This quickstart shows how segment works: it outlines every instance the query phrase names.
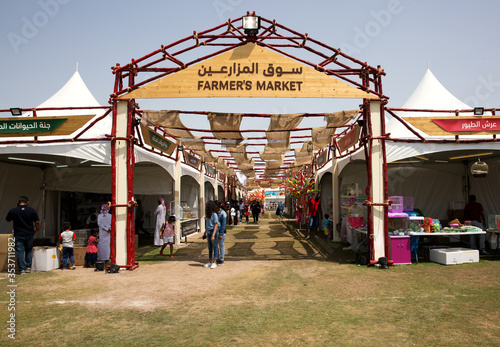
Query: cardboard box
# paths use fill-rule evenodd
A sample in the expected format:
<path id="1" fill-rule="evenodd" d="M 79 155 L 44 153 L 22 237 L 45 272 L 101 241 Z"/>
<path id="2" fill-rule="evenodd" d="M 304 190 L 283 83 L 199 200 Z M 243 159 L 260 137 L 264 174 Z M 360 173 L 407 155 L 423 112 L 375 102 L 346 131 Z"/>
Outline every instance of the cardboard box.
<path id="1" fill-rule="evenodd" d="M 40 246 L 42 247 L 33 247 L 32 270 L 35 271 L 50 271 L 59 268 L 60 260 L 60 253 L 56 247 Z"/>
<path id="2" fill-rule="evenodd" d="M 463 258 L 462 251 L 451 248 L 446 249 L 430 249 L 430 260 L 434 262 L 445 265 L 452 265 L 463 264 Z"/>
<path id="3" fill-rule="evenodd" d="M 0 271 L 7 271 L 8 267 L 8 245 L 9 239 L 13 238 L 13 234 L 0 234 Z M 14 255 L 14 260 L 15 258 L 15 253 Z"/>
<path id="4" fill-rule="evenodd" d="M 75 245 L 74 250 L 74 251 L 75 266 L 83 266 L 86 252 L 86 247 L 84 246 L 79 246 Z"/>
<path id="5" fill-rule="evenodd" d="M 75 244 L 74 246 L 73 253 L 75 262 L 76 263 L 72 265 L 79 266 L 83 266 L 86 252 L 86 246 L 85 246 L 81 244 Z M 58 250 L 60 258 L 60 267 L 62 267 L 63 256 L 62 255 L 62 247 L 61 250 Z M 70 261 L 68 257 L 68 266 Z"/>

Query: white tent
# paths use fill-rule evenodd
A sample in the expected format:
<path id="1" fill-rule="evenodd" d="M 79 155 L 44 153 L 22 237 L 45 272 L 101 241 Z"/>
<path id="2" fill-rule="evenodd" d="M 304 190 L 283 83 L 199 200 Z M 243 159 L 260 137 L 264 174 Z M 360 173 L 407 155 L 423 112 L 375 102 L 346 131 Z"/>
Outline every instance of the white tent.
<path id="1" fill-rule="evenodd" d="M 386 155 L 388 164 L 388 174 L 389 196 L 414 196 L 415 206 L 419 208 L 427 215 L 444 220 L 448 217 L 447 212 L 453 205 L 460 209 L 467 197 L 467 193 L 476 194 L 485 209 L 486 214 L 494 214 L 500 212 L 500 201 L 494 192 L 500 191 L 500 144 L 496 142 L 473 143 L 469 142 L 457 143 L 453 142 L 445 143 L 399 142 L 388 140 L 386 144 Z M 428 68 L 419 85 L 402 107 L 407 109 L 458 110 L 470 110 L 471 107 L 457 99 L 439 82 Z M 352 156 L 339 160 L 339 170 L 341 174 L 341 184 L 356 182 L 363 188 L 367 183 L 364 151 L 360 150 Z M 475 161 L 479 158 L 474 156 L 462 159 L 449 159 L 455 157 L 478 154 L 487 152 L 493 154 L 480 158 L 490 166 L 490 174 L 485 178 L 472 178 L 464 160 Z M 386 132 L 391 134 L 391 138 L 417 140 L 418 138 L 397 119 L 392 117 L 386 124 Z M 430 116 L 430 113 L 414 112 L 398 112 L 399 117 Z M 491 135 L 469 135 L 460 137 L 463 141 L 491 138 Z M 430 136 L 410 126 L 427 139 L 454 139 L 454 136 Z M 450 116 L 449 113 L 433 113 L 432 117 Z"/>
<path id="2" fill-rule="evenodd" d="M 30 205 L 38 211 L 41 219 L 46 223 L 38 237 L 54 237 L 58 229 L 59 192 L 73 192 L 111 194 L 111 144 L 105 137 L 111 133 L 112 119 L 111 114 L 104 116 L 106 109 L 100 108 L 91 108 L 100 106 L 81 78 L 77 70 L 64 86 L 52 96 L 35 108 L 73 108 L 61 110 L 36 110 L 37 117 L 58 116 L 95 115 L 88 123 L 70 135 L 45 137 L 40 135 L 38 143 L 26 143 L 34 137 L 0 137 L 0 169 L 2 173 L 0 180 L 0 190 L 2 194 L 0 209 L 5 212 L 15 206 L 19 195 L 27 195 L 30 199 Z M 143 148 L 135 146 L 135 163 L 134 192 L 138 195 L 155 195 L 165 197 L 172 196 L 173 182 L 174 160 L 157 155 Z M 182 174 L 191 176 L 197 180 L 200 173 L 183 164 Z M 12 225 L 1 218 L 0 225 L 2 232 L 10 232 Z M 81 133 L 80 139 L 89 141 L 61 142 Z M 146 209 L 154 210 L 156 206 L 156 198 L 151 198 L 151 207 L 144 205 Z M 32 116 L 31 112 L 23 113 L 24 117 Z M 23 160 L 36 160 L 31 162 Z M 48 140 L 52 142 L 42 143 Z"/>

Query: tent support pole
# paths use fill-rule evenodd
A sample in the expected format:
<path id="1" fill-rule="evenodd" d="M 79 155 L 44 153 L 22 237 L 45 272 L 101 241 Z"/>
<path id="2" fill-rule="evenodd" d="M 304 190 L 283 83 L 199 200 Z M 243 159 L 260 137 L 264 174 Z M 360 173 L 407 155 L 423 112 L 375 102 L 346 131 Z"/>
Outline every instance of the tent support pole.
<path id="1" fill-rule="evenodd" d="M 131 118 L 133 113 L 129 102 L 123 101 L 114 101 L 113 106 L 113 123 L 111 144 L 112 150 L 111 156 L 112 166 L 112 198 L 111 207 L 113 208 L 112 219 L 111 242 L 111 255 L 110 260 L 121 267 L 130 268 L 135 266 L 135 256 L 131 248 L 135 245 L 130 241 L 133 234 L 131 228 L 131 220 L 133 208 L 133 204 L 130 203 L 132 199 L 134 170 L 133 149 Z"/>

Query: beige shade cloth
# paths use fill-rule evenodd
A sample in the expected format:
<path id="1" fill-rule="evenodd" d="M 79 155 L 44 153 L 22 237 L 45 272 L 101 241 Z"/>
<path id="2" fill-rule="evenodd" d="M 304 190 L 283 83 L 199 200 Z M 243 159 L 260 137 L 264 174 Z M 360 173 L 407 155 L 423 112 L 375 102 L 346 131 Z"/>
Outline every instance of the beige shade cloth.
<path id="1" fill-rule="evenodd" d="M 279 169 L 267 169 L 265 170 L 264 171 L 264 176 L 273 176 L 278 174 L 279 173 Z"/>
<path id="2" fill-rule="evenodd" d="M 319 150 L 328 147 L 332 142 L 332 137 L 334 136 L 335 132 L 335 128 L 329 128 L 325 127 L 314 127 L 311 129 L 311 133 L 313 145 L 313 150 Z"/>
<path id="3" fill-rule="evenodd" d="M 243 144 L 245 145 L 241 145 L 235 148 L 230 148 L 229 151 L 231 155 L 237 163 L 241 163 L 248 162 L 249 160 L 246 151 L 247 144 Z"/>
<path id="4" fill-rule="evenodd" d="M 296 158 L 293 164 L 289 166 L 291 167 L 289 168 L 295 168 L 299 167 L 300 168 L 303 166 L 312 162 L 312 157 L 306 157 L 302 158 Z"/>
<path id="5" fill-rule="evenodd" d="M 249 159 L 251 160 L 245 161 L 247 162 L 242 162 L 237 164 L 238 167 L 241 171 L 246 170 L 253 170 L 254 168 L 254 164 L 253 160 Z"/>
<path id="6" fill-rule="evenodd" d="M 266 161 L 265 164 L 266 169 L 280 169 L 281 165 L 282 165 L 282 161 Z"/>
<path id="7" fill-rule="evenodd" d="M 217 160 L 216 166 L 217 170 L 227 175 L 229 168 L 226 163 L 223 159 L 219 157 Z"/>
<path id="8" fill-rule="evenodd" d="M 300 165 L 295 163 L 293 164 L 289 167 L 290 172 L 293 173 L 299 172 L 302 168 L 302 165 Z"/>
<path id="9" fill-rule="evenodd" d="M 217 163 L 217 159 L 218 161 L 219 157 L 214 157 L 211 153 L 210 151 L 204 150 L 202 151 L 197 151 L 197 152 L 203 159 L 206 163 L 213 164 Z"/>
<path id="10" fill-rule="evenodd" d="M 290 139 L 290 131 L 297 127 L 300 123 L 302 119 L 304 114 L 302 113 L 300 114 L 277 114 L 271 115 L 270 120 L 270 124 L 266 133 L 268 143 L 265 147 L 276 148 L 285 148 L 288 150 Z"/>
<path id="11" fill-rule="evenodd" d="M 187 138 L 183 138 L 181 141 L 182 145 L 187 148 L 190 149 L 200 151 L 206 151 L 204 143 L 202 139 L 198 139 L 194 138 L 191 139 Z"/>
<path id="12" fill-rule="evenodd" d="M 297 158 L 303 158 L 310 157 L 312 156 L 312 152 L 309 152 L 307 149 L 311 141 L 307 141 L 309 142 L 304 142 L 302 148 L 300 149 L 294 149 L 296 159 Z"/>
<path id="13" fill-rule="evenodd" d="M 290 150 L 288 146 L 284 147 L 273 147 L 269 144 L 268 143 L 265 147 L 264 152 L 262 153 L 269 154 L 276 154 L 283 155 Z M 289 140 L 286 141 L 289 143 Z"/>
<path id="14" fill-rule="evenodd" d="M 239 145 L 244 139 L 240 131 L 239 132 L 242 119 L 241 114 L 233 113 L 219 113 L 209 112 L 207 116 L 210 123 L 211 129 L 215 138 L 220 140 L 227 148 L 231 148 Z"/>
<path id="15" fill-rule="evenodd" d="M 240 169 L 241 173 L 243 173 L 247 178 L 250 177 L 255 177 L 255 173 L 253 169 Z M 247 183 L 248 185 L 248 182 Z"/>
<path id="16" fill-rule="evenodd" d="M 334 113 L 325 113 L 324 119 L 327 123 L 327 125 L 323 127 L 312 127 L 311 132 L 313 146 L 313 150 L 316 151 L 328 147 L 331 143 L 337 127 L 343 126 L 353 119 L 359 112 L 359 110 L 353 110 L 345 111 L 346 110 Z"/>
<path id="17" fill-rule="evenodd" d="M 279 153 L 270 153 L 260 152 L 259 154 L 261 159 L 264 161 L 282 161 L 283 159 L 283 154 Z"/>
<path id="18" fill-rule="evenodd" d="M 191 138 L 195 138 L 191 132 L 186 128 L 180 119 L 179 115 L 179 111 L 171 110 L 151 111 L 153 110 L 144 110 L 143 113 L 150 122 L 165 129 L 166 132 L 177 139 Z"/>
<path id="19" fill-rule="evenodd" d="M 325 113 L 325 114 L 324 118 L 327 123 L 326 127 L 330 128 L 335 127 L 339 127 L 344 125 L 354 118 L 360 111 L 358 110 L 350 110 L 346 111 L 344 110 L 339 112 L 331 113 Z"/>

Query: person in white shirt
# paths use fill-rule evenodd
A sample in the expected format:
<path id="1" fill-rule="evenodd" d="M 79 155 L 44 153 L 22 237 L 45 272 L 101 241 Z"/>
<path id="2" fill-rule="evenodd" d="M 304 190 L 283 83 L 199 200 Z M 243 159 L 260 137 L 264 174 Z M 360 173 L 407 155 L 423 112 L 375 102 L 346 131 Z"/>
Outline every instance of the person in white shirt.
<path id="1" fill-rule="evenodd" d="M 62 226 L 64 230 L 59 236 L 58 241 L 58 246 L 62 243 L 62 253 L 63 257 L 62 264 L 62 270 L 66 269 L 68 265 L 68 257 L 72 265 L 71 268 L 73 271 L 75 268 L 74 251 L 74 242 L 76 239 L 76 234 L 70 230 L 71 226 L 69 222 L 64 222 Z"/>

